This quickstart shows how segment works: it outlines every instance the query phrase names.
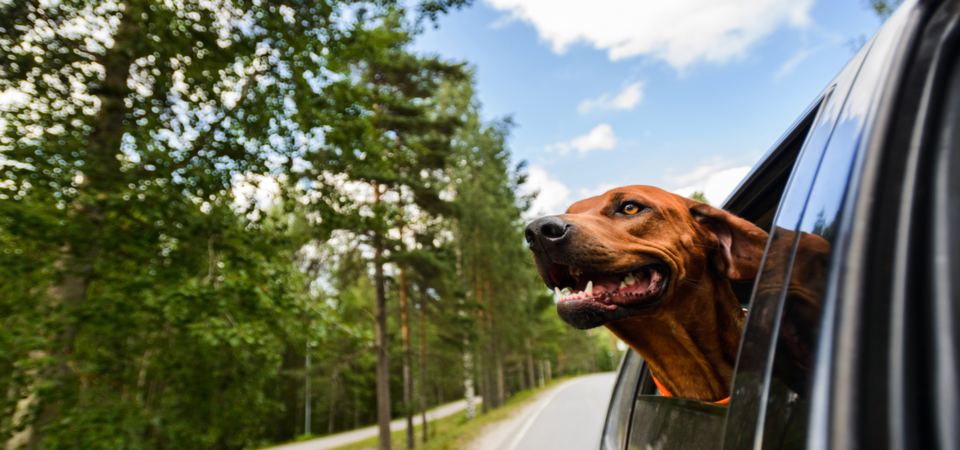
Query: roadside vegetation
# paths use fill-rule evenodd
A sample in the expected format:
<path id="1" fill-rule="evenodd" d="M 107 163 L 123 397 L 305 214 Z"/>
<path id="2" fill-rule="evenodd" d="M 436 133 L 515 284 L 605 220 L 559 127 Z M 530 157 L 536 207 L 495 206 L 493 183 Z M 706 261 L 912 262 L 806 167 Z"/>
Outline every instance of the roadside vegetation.
<path id="1" fill-rule="evenodd" d="M 523 194 L 524 166 L 512 164 L 508 144 L 513 122 L 508 118 L 485 120 L 474 91 L 474 67 L 409 51 L 411 41 L 438 16 L 470 0 L 427 0 L 409 11 L 392 1 L 152 0 L 0 1 L 0 441 L 0 445 L 33 449 L 241 449 L 291 441 L 302 434 L 322 435 L 415 415 L 428 408 L 476 393 L 485 399 L 471 428 L 498 417 L 495 411 L 551 377 L 613 369 L 617 351 L 609 334 L 574 331 L 560 322 L 524 247 L 522 229 L 531 198 Z M 438 447 L 466 417 L 436 424 Z M 402 447 L 422 446 L 418 436 L 404 435 Z"/>
<path id="2" fill-rule="evenodd" d="M 455 450 L 469 448 L 470 444 L 479 439 L 487 427 L 515 415 L 524 407 L 530 404 L 535 398 L 535 394 L 555 386 L 570 379 L 569 377 L 552 380 L 544 386 L 522 392 L 512 397 L 501 407 L 473 420 L 467 420 L 466 412 L 458 413 L 429 423 L 428 438 L 425 444 L 417 447 L 425 450 Z M 372 450 L 377 448 L 377 438 L 372 438 L 355 443 L 334 449 L 336 450 Z M 405 443 L 407 433 L 405 429 L 391 433 L 393 447 L 401 448 Z M 422 441 L 423 435 L 422 427 L 416 427 L 415 436 L 418 441 Z"/>

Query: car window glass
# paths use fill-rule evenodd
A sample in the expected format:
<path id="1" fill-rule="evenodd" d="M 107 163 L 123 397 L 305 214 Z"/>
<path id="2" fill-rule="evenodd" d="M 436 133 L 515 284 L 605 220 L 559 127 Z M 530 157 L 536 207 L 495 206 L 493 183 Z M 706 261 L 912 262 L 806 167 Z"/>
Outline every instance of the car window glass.
<path id="1" fill-rule="evenodd" d="M 806 447 L 814 360 L 820 329 L 827 276 L 832 261 L 831 249 L 839 245 L 838 226 L 856 156 L 868 124 L 871 107 L 878 102 L 876 88 L 889 73 L 885 68 L 891 55 L 889 48 L 899 42 L 899 33 L 887 32 L 876 36 L 842 110 L 819 169 L 796 233 L 797 246 L 785 297 L 782 302 L 773 363 L 768 369 L 767 408 L 763 423 L 763 449 L 798 449 Z"/>
<path id="2" fill-rule="evenodd" d="M 754 448 L 755 439 L 760 437 L 756 432 L 766 414 L 767 391 L 762 387 L 771 367 L 771 345 L 779 323 L 777 319 L 782 312 L 786 276 L 792 268 L 794 250 L 800 239 L 796 232 L 805 209 L 813 182 L 842 111 L 842 106 L 866 53 L 861 51 L 847 66 L 836 79 L 836 86 L 823 102 L 813 128 L 807 137 L 777 212 L 764 258 L 763 268 L 756 281 L 736 367 L 723 448 L 734 449 Z"/>
<path id="3" fill-rule="evenodd" d="M 626 352 L 618 378 L 612 394 L 610 406 L 605 424 L 601 446 L 601 450 L 624 450 L 625 441 L 630 417 L 632 402 L 637 385 L 643 359 L 631 349 Z"/>
<path id="4" fill-rule="evenodd" d="M 721 448 L 724 418 L 728 407 L 712 403 L 686 399 L 648 395 L 641 395 L 636 398 L 630 431 L 629 450 L 642 450 L 664 448 L 709 450 Z"/>

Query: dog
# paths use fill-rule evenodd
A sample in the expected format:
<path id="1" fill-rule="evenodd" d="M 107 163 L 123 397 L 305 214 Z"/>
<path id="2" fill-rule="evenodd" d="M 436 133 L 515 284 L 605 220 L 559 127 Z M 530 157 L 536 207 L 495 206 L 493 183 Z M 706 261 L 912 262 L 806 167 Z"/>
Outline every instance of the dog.
<path id="1" fill-rule="evenodd" d="M 768 233 L 745 220 L 706 204 L 649 186 L 627 186 L 577 202 L 562 215 L 539 218 L 526 226 L 525 235 L 541 278 L 558 296 L 557 311 L 562 320 L 579 329 L 588 329 L 604 325 L 645 359 L 662 394 L 724 404 L 728 400 L 744 318 L 743 310 L 731 286 L 731 281 L 753 281 L 759 269 Z"/>

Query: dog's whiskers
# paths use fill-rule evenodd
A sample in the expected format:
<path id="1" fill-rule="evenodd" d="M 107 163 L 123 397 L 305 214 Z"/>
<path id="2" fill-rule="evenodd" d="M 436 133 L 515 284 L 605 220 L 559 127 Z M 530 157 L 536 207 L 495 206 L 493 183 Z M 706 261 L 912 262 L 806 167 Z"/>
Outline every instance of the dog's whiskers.
<path id="1" fill-rule="evenodd" d="M 682 278 L 681 280 L 680 278 L 680 283 L 693 288 L 696 289 L 704 289 L 705 287 L 700 284 L 700 280 L 691 280 L 687 278 Z"/>

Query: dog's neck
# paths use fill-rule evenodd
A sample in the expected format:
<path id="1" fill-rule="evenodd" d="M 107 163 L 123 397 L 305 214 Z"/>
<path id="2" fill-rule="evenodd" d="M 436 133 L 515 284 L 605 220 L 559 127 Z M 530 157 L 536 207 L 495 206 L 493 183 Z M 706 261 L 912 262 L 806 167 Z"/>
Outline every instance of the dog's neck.
<path id="1" fill-rule="evenodd" d="M 716 401 L 729 397 L 736 355 L 744 319 L 741 307 L 728 281 L 724 279 L 718 279 L 713 282 L 701 283 L 695 287 L 685 286 L 673 295 L 671 304 L 666 304 L 650 314 L 626 319 L 606 325 L 611 331 L 643 357 L 655 377 L 673 396 L 708 401 Z"/>

